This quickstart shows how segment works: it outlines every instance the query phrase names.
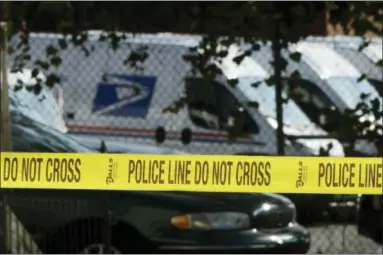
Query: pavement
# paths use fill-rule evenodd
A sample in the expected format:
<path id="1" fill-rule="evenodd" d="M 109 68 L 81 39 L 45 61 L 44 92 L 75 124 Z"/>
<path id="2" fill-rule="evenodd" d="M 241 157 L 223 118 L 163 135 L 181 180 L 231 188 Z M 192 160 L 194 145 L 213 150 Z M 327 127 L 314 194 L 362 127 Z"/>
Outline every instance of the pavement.
<path id="1" fill-rule="evenodd" d="M 311 247 L 308 253 L 311 254 L 325 253 L 328 254 L 373 254 L 382 254 L 382 245 L 378 245 L 373 241 L 365 237 L 361 236 L 357 233 L 357 227 L 354 225 L 336 225 L 334 224 L 321 227 L 308 227 L 311 233 L 311 237 L 312 243 Z"/>

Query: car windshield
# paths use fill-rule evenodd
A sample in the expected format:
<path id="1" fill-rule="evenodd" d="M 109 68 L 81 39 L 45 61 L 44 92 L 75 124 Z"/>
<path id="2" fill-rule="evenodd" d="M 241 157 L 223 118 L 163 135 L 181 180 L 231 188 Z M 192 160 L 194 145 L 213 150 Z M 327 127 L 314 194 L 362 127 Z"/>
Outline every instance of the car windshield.
<path id="1" fill-rule="evenodd" d="M 264 115 L 272 118 L 276 118 L 275 101 L 275 86 L 269 86 L 264 82 L 260 82 L 256 88 L 251 85 L 263 80 L 262 78 L 252 77 L 242 77 L 238 79 L 238 87 L 246 96 L 250 101 L 254 101 L 259 103 L 259 111 Z M 301 125 L 303 126 L 308 125 L 312 125 L 312 122 L 296 104 L 293 100 L 288 100 L 288 102 L 283 104 L 284 118 L 284 123 L 288 125 L 293 126 Z"/>
<path id="2" fill-rule="evenodd" d="M 349 109 L 354 109 L 361 100 L 360 97 L 362 93 L 366 94 L 370 94 L 371 98 L 377 98 L 382 99 L 377 91 L 367 80 L 363 80 L 358 83 L 357 78 L 353 77 L 329 77 L 326 81 L 335 92 L 343 99 Z"/>
<path id="3" fill-rule="evenodd" d="M 13 151 L 22 152 L 93 152 L 93 151 L 72 139 L 68 136 L 48 126 L 38 122 L 26 116 L 18 111 L 11 110 L 12 130 L 12 143 Z"/>

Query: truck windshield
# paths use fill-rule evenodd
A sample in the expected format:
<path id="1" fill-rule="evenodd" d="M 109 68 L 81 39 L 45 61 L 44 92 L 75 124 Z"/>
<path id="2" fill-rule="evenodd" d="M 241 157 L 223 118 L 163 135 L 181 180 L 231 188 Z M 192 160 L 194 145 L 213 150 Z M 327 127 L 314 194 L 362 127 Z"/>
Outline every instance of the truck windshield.
<path id="1" fill-rule="evenodd" d="M 382 102 L 381 98 L 376 90 L 367 80 L 363 80 L 358 83 L 357 78 L 353 77 L 331 77 L 326 80 L 329 85 L 335 92 L 337 94 L 341 97 L 346 104 L 349 109 L 354 109 L 361 100 L 360 97 L 362 93 L 370 95 L 372 99 L 378 98 Z"/>
<path id="2" fill-rule="evenodd" d="M 259 82 L 258 86 L 255 87 L 251 85 L 263 80 L 262 78 L 252 77 L 242 77 L 238 79 L 238 87 L 247 98 L 251 101 L 256 101 L 259 105 L 259 111 L 264 115 L 272 118 L 276 118 L 275 103 L 275 86 L 269 86 L 264 82 Z M 283 104 L 284 118 L 284 123 L 288 125 L 293 126 L 301 125 L 303 126 L 312 125 L 313 123 L 298 106 L 294 101 L 288 99 L 288 102 Z M 285 94 L 282 95 L 285 97 Z"/>

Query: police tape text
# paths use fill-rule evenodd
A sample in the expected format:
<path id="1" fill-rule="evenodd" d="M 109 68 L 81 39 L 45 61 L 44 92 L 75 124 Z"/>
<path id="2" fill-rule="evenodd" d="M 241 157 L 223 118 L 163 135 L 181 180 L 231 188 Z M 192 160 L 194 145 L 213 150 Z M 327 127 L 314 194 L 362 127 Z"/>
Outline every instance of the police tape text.
<path id="1" fill-rule="evenodd" d="M 366 188 L 382 188 L 382 164 L 359 164 L 357 165 L 353 163 L 348 164 L 346 163 L 341 163 L 337 164 L 333 163 L 319 163 L 318 187 L 334 187 L 351 188 L 355 187 Z"/>
<path id="2" fill-rule="evenodd" d="M 216 185 L 220 186 L 224 185 L 249 186 L 269 186 L 271 182 L 271 174 L 272 170 L 271 163 L 267 161 L 257 161 L 249 162 L 221 160 L 217 161 L 185 160 L 128 160 L 128 182 L 140 184 L 162 184 L 171 185 L 175 184 L 194 185 Z"/>
<path id="3" fill-rule="evenodd" d="M 3 180 L 6 181 L 19 182 L 17 181 L 26 182 L 39 182 L 43 181 L 50 182 L 80 182 L 81 178 L 81 160 L 78 158 L 74 159 L 58 158 L 51 158 L 45 159 L 41 157 L 34 157 L 12 158 L 4 158 L 2 169 L 3 169 Z"/>

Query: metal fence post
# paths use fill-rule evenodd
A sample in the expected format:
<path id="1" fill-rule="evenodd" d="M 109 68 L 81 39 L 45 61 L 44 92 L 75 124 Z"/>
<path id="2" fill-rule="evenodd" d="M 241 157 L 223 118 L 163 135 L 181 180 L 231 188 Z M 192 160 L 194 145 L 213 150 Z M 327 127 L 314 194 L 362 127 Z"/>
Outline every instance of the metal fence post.
<path id="1" fill-rule="evenodd" d="M 6 70 L 6 43 L 5 45 L 6 37 L 6 32 L 7 24 L 1 21 L 0 26 L 0 64 L 1 78 L 0 80 L 1 84 L 0 89 L 1 87 L 1 129 L 1 152 L 5 151 L 9 151 L 10 148 L 9 130 L 7 123 L 9 120 L 9 116 L 7 119 L 8 106 L 4 107 L 7 102 L 4 99 L 8 93 L 6 84 L 7 79 Z M 7 253 L 6 244 L 7 237 L 6 210 L 6 197 L 4 189 L 0 189 L 0 253 Z M 0 175 L 1 173 L 1 165 L 0 167 Z"/>
<path id="2" fill-rule="evenodd" d="M 25 228 L 22 222 L 19 221 L 7 202 L 7 194 L 6 190 L 0 188 L 0 252 L 3 253 L 42 253 L 27 230 Z M 1 60 L 0 64 L 1 72 L 1 129 L 1 152 L 12 152 L 11 135 L 11 122 L 9 108 L 8 85 L 8 80 L 7 75 L 8 71 L 7 66 L 7 22 L 0 22 L 0 46 Z M 1 173 L 1 167 L 0 169 L 0 175 Z"/>
<path id="3" fill-rule="evenodd" d="M 282 80 L 282 69 L 281 64 L 282 60 L 281 51 L 282 47 L 281 46 L 281 37 L 279 29 L 279 25 L 277 22 L 275 30 L 275 34 L 272 46 L 274 63 L 275 90 L 276 96 L 275 94 L 276 100 L 276 117 L 278 125 L 276 134 L 277 142 L 277 152 L 279 156 L 285 155 L 285 137 L 283 129 L 283 116 L 282 85 L 283 87 Z"/>

